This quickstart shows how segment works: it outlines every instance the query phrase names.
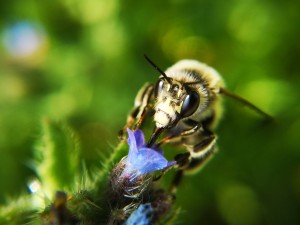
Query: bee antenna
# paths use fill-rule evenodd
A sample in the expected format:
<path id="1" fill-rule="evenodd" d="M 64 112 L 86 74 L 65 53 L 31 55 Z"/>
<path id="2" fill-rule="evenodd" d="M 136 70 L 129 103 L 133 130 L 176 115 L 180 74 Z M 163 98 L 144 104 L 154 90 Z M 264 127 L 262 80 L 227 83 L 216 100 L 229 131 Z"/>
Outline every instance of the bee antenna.
<path id="1" fill-rule="evenodd" d="M 144 56 L 149 63 L 158 71 L 159 71 L 161 75 L 165 78 L 168 83 L 171 84 L 171 80 L 158 66 L 151 60 L 150 59 L 145 53 Z"/>

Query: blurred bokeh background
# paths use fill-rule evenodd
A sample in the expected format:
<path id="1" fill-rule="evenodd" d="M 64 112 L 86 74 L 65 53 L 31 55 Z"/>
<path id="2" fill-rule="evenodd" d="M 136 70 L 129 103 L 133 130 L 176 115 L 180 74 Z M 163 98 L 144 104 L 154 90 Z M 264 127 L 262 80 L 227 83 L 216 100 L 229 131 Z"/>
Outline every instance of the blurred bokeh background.
<path id="1" fill-rule="evenodd" d="M 179 224 L 225 224 L 232 225 L 283 224 L 300 224 L 300 110 L 299 99 L 300 71 L 299 66 L 300 50 L 300 27 L 299 0 L 281 1 L 259 0 L 232 1 L 184 0 L 152 1 L 86 0 L 27 1 L 0 1 L 0 201 L 0 205 L 28 191 L 26 185 L 33 173 L 31 169 L 34 145 L 40 134 L 41 121 L 44 117 L 68 123 L 78 135 L 81 143 L 81 157 L 90 165 L 99 164 L 98 155 L 118 142 L 117 132 L 123 126 L 137 91 L 146 81 L 155 82 L 158 76 L 157 72 L 147 64 L 143 57 L 145 52 L 164 69 L 183 58 L 193 58 L 204 62 L 216 68 L 224 77 L 228 89 L 246 98 L 276 118 L 273 124 L 265 124 L 260 116 L 230 99 L 224 99 L 225 114 L 217 130 L 219 151 L 214 158 L 200 173 L 185 178 L 179 190 L 177 201 L 182 209 Z"/>

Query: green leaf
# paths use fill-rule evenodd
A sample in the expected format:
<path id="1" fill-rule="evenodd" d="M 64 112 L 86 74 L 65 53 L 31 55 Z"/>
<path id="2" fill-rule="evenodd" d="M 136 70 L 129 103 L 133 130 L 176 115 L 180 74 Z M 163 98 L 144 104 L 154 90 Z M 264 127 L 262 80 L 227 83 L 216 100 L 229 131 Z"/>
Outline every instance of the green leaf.
<path id="1" fill-rule="evenodd" d="M 72 130 L 68 127 L 66 125 L 50 121 L 49 119 L 44 119 L 42 125 L 42 135 L 39 141 L 35 150 L 35 154 L 38 164 L 36 167 L 36 171 L 41 181 L 43 190 L 49 198 L 58 190 L 65 190 L 70 191 L 75 183 L 75 179 L 79 174 L 78 162 L 79 156 L 79 143 L 76 136 Z"/>

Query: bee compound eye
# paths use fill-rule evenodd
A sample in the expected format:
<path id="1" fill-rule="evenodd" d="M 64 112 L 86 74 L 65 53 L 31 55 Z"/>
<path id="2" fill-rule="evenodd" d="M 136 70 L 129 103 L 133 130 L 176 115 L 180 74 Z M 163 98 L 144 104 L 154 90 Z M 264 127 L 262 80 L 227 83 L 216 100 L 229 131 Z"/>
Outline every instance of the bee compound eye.
<path id="1" fill-rule="evenodd" d="M 200 96 L 194 91 L 190 91 L 185 98 L 181 108 L 181 113 L 180 111 L 181 116 L 186 117 L 191 116 L 197 109 L 199 105 L 200 100 Z"/>
<path id="2" fill-rule="evenodd" d="M 157 97 L 159 93 L 163 90 L 165 84 L 163 79 L 160 79 L 157 83 L 155 89 L 155 96 Z"/>

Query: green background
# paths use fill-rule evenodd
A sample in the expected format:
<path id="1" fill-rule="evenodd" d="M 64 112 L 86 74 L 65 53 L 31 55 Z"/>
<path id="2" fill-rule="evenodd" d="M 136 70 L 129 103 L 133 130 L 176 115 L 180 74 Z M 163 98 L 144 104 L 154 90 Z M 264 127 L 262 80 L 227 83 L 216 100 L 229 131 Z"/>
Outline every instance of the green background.
<path id="1" fill-rule="evenodd" d="M 211 162 L 199 173 L 185 178 L 178 192 L 177 202 L 183 211 L 178 221 L 182 224 L 217 224 L 240 225 L 273 224 L 300 224 L 300 112 L 299 97 L 300 71 L 299 67 L 300 49 L 299 32 L 300 16 L 299 12 L 300 2 L 295 0 L 286 1 L 254 0 L 211 1 L 171 0 L 167 1 L 73 0 L 39 1 L 30 0 L 26 1 L 0 1 L 0 26 L 1 44 L 0 51 L 0 203 L 5 204 L 22 193 L 28 192 L 26 184 L 35 173 L 31 169 L 34 145 L 40 134 L 41 122 L 44 118 L 68 123 L 78 135 L 81 142 L 81 156 L 90 166 L 99 164 L 98 155 L 108 155 L 112 145 L 118 143 L 117 132 L 125 123 L 127 114 L 131 107 L 136 93 L 146 81 L 155 82 L 159 74 L 142 58 L 146 52 L 163 70 L 182 58 L 192 58 L 202 61 L 214 67 L 222 74 L 228 89 L 246 98 L 277 119 L 273 124 L 265 124 L 260 116 L 228 98 L 224 100 L 225 113 L 217 130 L 219 151 Z M 42 42 L 32 54 L 20 57 L 11 53 L 5 44 L 5 36 L 13 23 L 26 21 L 37 26 Z"/>

